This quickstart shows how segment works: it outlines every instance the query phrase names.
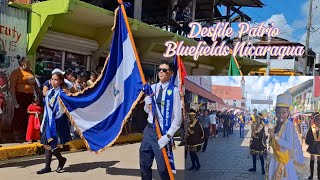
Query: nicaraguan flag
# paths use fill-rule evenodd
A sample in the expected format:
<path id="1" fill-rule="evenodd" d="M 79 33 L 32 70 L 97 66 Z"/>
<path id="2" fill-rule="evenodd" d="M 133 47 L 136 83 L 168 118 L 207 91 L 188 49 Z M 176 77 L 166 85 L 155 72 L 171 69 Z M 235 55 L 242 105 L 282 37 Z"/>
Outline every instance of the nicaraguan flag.
<path id="1" fill-rule="evenodd" d="M 184 80 L 187 75 L 187 73 L 184 65 L 182 60 L 179 55 L 178 57 L 177 54 L 174 59 L 174 64 L 176 68 L 174 71 L 174 74 L 171 79 L 170 82 L 171 83 L 178 87 L 178 88 L 181 94 L 184 90 L 183 91 L 184 84 Z"/>
<path id="2" fill-rule="evenodd" d="M 94 86 L 77 95 L 71 96 L 62 93 L 60 97 L 63 103 L 70 120 L 75 124 L 78 132 L 85 141 L 88 149 L 96 152 L 112 145 L 120 134 L 123 126 L 130 115 L 132 110 L 139 100 L 143 93 L 142 90 L 143 86 L 142 81 L 137 64 L 133 47 L 133 43 L 130 38 L 125 22 L 122 10 L 119 7 L 110 53 L 110 57 L 107 64 L 103 70 L 102 73 Z"/>

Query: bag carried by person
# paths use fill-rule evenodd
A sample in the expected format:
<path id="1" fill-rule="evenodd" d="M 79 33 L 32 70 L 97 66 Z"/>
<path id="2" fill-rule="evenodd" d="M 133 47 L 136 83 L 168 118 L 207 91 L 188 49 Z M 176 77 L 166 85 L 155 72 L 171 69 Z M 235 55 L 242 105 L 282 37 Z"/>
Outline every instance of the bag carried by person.
<path id="1" fill-rule="evenodd" d="M 34 129 L 40 129 L 40 119 L 38 113 L 35 114 L 34 123 Z"/>

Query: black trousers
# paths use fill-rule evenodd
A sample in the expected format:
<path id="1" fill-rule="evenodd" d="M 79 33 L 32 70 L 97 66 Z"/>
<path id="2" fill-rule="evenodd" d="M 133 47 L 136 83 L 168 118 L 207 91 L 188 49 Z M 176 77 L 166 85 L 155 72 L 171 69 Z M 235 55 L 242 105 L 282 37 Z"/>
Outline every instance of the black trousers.
<path id="1" fill-rule="evenodd" d="M 228 138 L 229 132 L 229 126 L 224 124 L 223 127 L 223 134 L 224 138 L 226 134 Z"/>
<path id="2" fill-rule="evenodd" d="M 208 141 L 210 134 L 210 128 L 209 127 L 207 128 L 203 128 L 204 134 L 204 144 L 202 148 L 202 151 L 205 151 L 207 147 Z"/>
<path id="3" fill-rule="evenodd" d="M 157 164 L 157 168 L 159 173 L 162 180 L 168 180 L 170 179 L 165 163 L 162 153 L 162 151 L 159 147 L 158 143 L 158 139 L 155 128 L 153 128 L 151 124 L 148 124 L 145 128 L 143 134 L 143 138 L 141 143 L 139 152 L 140 164 L 141 179 L 144 180 L 152 180 L 152 170 L 151 168 L 155 157 Z"/>
<path id="4" fill-rule="evenodd" d="M 200 167 L 200 164 L 199 159 L 196 153 L 196 151 L 191 152 L 190 150 L 189 152 L 192 164 L 192 167 Z"/>

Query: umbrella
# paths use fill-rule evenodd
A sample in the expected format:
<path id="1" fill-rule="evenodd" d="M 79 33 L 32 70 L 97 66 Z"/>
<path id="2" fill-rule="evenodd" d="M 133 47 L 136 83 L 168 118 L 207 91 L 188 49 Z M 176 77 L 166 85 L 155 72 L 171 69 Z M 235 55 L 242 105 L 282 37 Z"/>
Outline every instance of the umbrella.
<path id="1" fill-rule="evenodd" d="M 302 114 L 300 113 L 296 113 L 292 116 L 295 117 L 300 116 Z"/>
<path id="2" fill-rule="evenodd" d="M 223 108 L 222 107 L 221 112 L 225 112 L 228 108 Z"/>
<path id="3" fill-rule="evenodd" d="M 236 115 L 236 113 L 240 113 L 242 111 L 240 109 L 236 109 L 234 112 Z"/>

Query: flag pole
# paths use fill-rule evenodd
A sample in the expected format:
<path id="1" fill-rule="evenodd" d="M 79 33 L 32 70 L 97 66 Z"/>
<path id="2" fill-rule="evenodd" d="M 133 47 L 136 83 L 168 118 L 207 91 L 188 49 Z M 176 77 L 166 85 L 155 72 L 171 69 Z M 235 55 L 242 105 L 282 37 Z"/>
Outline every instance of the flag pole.
<path id="1" fill-rule="evenodd" d="M 233 52 L 231 48 L 230 51 L 231 57 L 232 55 L 234 59 L 238 69 L 239 69 L 240 75 L 243 76 L 242 71 L 241 72 L 240 67 L 237 60 L 235 56 L 233 56 Z"/>
<path id="2" fill-rule="evenodd" d="M 120 3 L 121 10 L 122 10 L 125 22 L 128 32 L 133 48 L 139 71 L 142 81 L 143 84 L 146 84 L 146 82 L 144 74 L 142 69 L 141 64 L 139 57 L 137 53 L 136 47 L 134 42 L 131 30 L 129 25 L 128 18 L 126 14 L 125 8 L 122 0 L 118 0 L 119 5 Z M 165 147 L 163 147 L 162 150 L 162 152 L 167 169 L 168 173 L 170 177 L 170 180 L 174 180 L 174 178 L 170 164 L 167 153 Z M 162 137 L 160 129 L 158 122 L 158 121 L 155 117 L 156 131 L 159 139 Z M 152 109 L 151 105 L 150 104 L 149 108 Z"/>

